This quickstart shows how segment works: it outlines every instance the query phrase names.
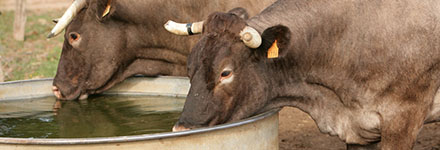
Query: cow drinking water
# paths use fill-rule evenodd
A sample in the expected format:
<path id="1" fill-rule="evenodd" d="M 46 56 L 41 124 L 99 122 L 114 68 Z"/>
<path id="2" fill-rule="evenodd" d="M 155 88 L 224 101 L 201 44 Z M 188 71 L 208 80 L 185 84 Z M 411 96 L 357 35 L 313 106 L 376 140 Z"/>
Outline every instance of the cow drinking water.
<path id="1" fill-rule="evenodd" d="M 440 75 L 440 1 L 388 0 L 336 0 L 332 1 L 322 0 L 279 0 L 259 14 L 247 20 L 230 13 L 213 13 L 203 23 L 202 36 L 191 52 L 188 61 L 188 75 L 191 81 L 191 87 L 181 117 L 173 129 L 177 131 L 235 121 L 272 109 L 287 106 L 297 107 L 310 115 L 323 133 L 337 136 L 347 143 L 347 149 L 411 149 L 423 124 L 438 121 L 440 117 L 440 99 L 439 95 Z"/>
<path id="2" fill-rule="evenodd" d="M 58 99 L 70 100 L 79 98 L 84 100 L 89 94 L 100 93 L 112 87 L 128 77 L 139 74 L 148 76 L 169 75 L 181 76 L 186 75 L 186 66 L 187 56 L 199 36 L 189 38 L 177 37 L 167 32 L 162 26 L 169 18 L 180 20 L 200 20 L 214 11 L 226 11 L 236 7 L 242 7 L 249 11 L 249 15 L 254 15 L 264 8 L 271 4 L 274 0 L 262 0 L 258 1 L 248 0 L 132 0 L 75 0 L 51 32 L 49 37 L 55 36 L 65 29 L 63 49 L 61 54 L 57 72 L 53 84 L 53 91 Z"/>

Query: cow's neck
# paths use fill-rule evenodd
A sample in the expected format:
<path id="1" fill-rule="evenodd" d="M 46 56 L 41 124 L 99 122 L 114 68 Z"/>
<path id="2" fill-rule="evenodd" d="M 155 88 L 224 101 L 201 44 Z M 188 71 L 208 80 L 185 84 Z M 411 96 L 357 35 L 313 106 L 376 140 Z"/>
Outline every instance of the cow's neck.
<path id="1" fill-rule="evenodd" d="M 166 49 L 185 55 L 189 54 L 191 47 L 196 43 L 197 36 L 191 37 L 173 35 L 164 29 L 163 26 L 168 20 L 175 20 L 179 22 L 188 21 L 197 21 L 202 19 L 206 13 L 196 13 L 195 10 L 199 10 L 200 12 L 204 12 L 213 6 L 207 6 L 206 10 L 202 6 L 208 1 L 201 1 L 198 3 L 193 4 L 195 0 L 175 0 L 167 1 L 145 0 L 141 1 L 127 0 L 122 1 L 118 1 L 116 15 L 115 17 L 125 21 L 129 33 L 132 33 L 127 41 L 136 41 L 137 44 L 141 43 L 141 45 L 131 45 L 138 51 L 143 51 L 150 48 L 157 49 Z M 154 13 L 145 13 L 147 12 L 156 12 Z"/>
<path id="2" fill-rule="evenodd" d="M 186 76 L 186 71 L 178 68 L 186 68 L 186 58 L 194 44 L 196 43 L 199 37 L 198 35 L 192 36 L 178 36 L 170 33 L 164 29 L 163 25 L 169 20 L 174 20 L 178 22 L 188 21 L 189 22 L 202 20 L 208 13 L 207 11 L 219 9 L 221 8 L 213 8 L 217 2 L 207 3 L 209 0 L 203 0 L 195 2 L 197 0 L 171 0 L 167 1 L 147 0 L 126 0 L 122 1 L 116 1 L 117 3 L 115 15 L 115 18 L 119 18 L 125 23 L 124 27 L 127 35 L 127 50 L 132 51 L 136 58 L 130 66 L 130 68 L 140 68 L 133 73 L 141 73 L 147 75 L 155 75 L 159 74 L 164 75 Z M 153 70 L 147 70 L 142 68 L 156 68 Z M 140 62 L 151 62 L 149 63 L 138 63 Z M 156 12 L 154 13 L 144 13 L 146 12 Z M 159 68 L 157 68 L 158 64 L 161 64 Z"/>
<path id="3" fill-rule="evenodd" d="M 329 96 L 335 102 L 332 107 L 338 106 L 340 101 L 339 96 L 335 93 L 331 87 L 326 87 L 326 84 L 321 84 L 322 76 L 318 70 L 317 76 L 310 77 L 311 70 L 316 68 L 321 69 L 326 67 L 316 60 L 323 60 L 326 55 L 320 48 L 316 48 L 317 45 L 310 45 L 312 38 L 322 30 L 323 34 L 329 29 L 319 26 L 322 24 L 334 28 L 332 24 L 341 22 L 339 17 L 346 11 L 342 6 L 351 4 L 344 1 L 320 1 L 298 0 L 294 1 L 288 0 L 280 0 L 275 3 L 256 16 L 251 18 L 247 21 L 248 25 L 254 28 L 261 33 L 268 28 L 277 25 L 283 25 L 289 28 L 291 33 L 290 47 L 286 55 L 277 60 L 264 62 L 265 65 L 264 70 L 272 70 L 270 76 L 281 81 L 270 81 L 274 83 L 285 83 L 282 85 L 274 85 L 274 93 L 280 100 L 279 105 L 295 106 L 311 113 L 313 113 L 311 108 L 323 102 L 311 103 L 311 101 L 324 98 L 329 99 Z M 289 99 L 295 98 L 297 101 L 285 101 L 284 98 Z M 346 103 L 342 102 L 342 105 L 347 105 Z M 325 38 L 324 35 L 319 38 Z M 330 17 L 335 19 L 328 19 Z"/>
<path id="4" fill-rule="evenodd" d="M 337 135 L 341 139 L 350 143 L 359 143 L 366 144 L 369 140 L 378 140 L 380 133 L 378 132 L 380 127 L 380 116 L 370 109 L 375 106 L 367 105 L 362 105 L 355 102 L 347 103 L 346 100 L 356 100 L 351 97 L 344 97 L 337 88 L 327 84 L 327 81 L 320 81 L 327 78 L 318 78 L 322 76 L 310 76 L 309 72 L 303 70 L 304 68 L 293 61 L 289 61 L 285 59 L 281 59 L 277 61 L 264 61 L 258 70 L 267 77 L 266 81 L 270 90 L 266 98 L 268 100 L 267 105 L 262 111 L 288 106 L 298 108 L 311 116 L 323 133 L 328 133 L 331 135 Z M 363 137 L 359 136 L 361 131 L 369 133 Z M 325 73 L 320 72 L 325 76 Z"/>
<path id="5" fill-rule="evenodd" d="M 342 139 L 348 142 L 359 143 L 365 143 L 366 139 L 362 137 L 358 134 L 362 129 L 371 133 L 368 138 L 375 139 L 380 135 L 376 132 L 379 125 L 379 116 L 373 112 L 369 111 L 368 105 L 361 106 L 350 97 L 346 97 L 340 89 L 347 89 L 341 85 L 334 82 L 343 81 L 344 75 L 338 76 L 338 72 L 327 72 L 334 70 L 326 68 L 326 64 L 322 64 L 319 60 L 326 60 L 326 54 L 314 45 L 309 44 L 316 34 L 324 34 L 316 32 L 328 30 L 318 25 L 325 24 L 328 28 L 338 27 L 331 24 L 339 22 L 325 18 L 333 17 L 337 20 L 341 10 L 334 8 L 333 1 L 285 1 L 281 0 L 264 11 L 259 15 L 250 19 L 247 24 L 254 27 L 261 33 L 269 27 L 281 24 L 287 26 L 291 32 L 291 45 L 288 54 L 277 60 L 270 60 L 262 62 L 260 72 L 271 78 L 266 80 L 272 90 L 267 98 L 270 101 L 265 110 L 279 107 L 290 106 L 298 108 L 309 114 L 315 121 L 322 132 L 337 135 Z M 354 84 L 349 81 L 342 83 L 352 88 L 358 88 Z M 349 89 L 347 90 L 363 91 L 359 89 Z M 283 8 L 287 6 L 295 6 L 297 7 Z M 323 4 L 313 4 L 314 2 Z M 284 4 L 286 3 L 296 3 L 294 4 Z"/>

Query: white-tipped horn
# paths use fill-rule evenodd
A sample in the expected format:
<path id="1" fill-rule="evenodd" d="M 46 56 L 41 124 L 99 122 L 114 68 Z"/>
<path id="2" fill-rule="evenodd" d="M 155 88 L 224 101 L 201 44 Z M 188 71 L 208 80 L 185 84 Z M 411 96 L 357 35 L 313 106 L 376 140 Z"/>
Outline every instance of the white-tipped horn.
<path id="1" fill-rule="evenodd" d="M 257 48 L 261 45 L 262 41 L 260 34 L 253 28 L 249 26 L 246 26 L 240 33 L 241 40 L 243 41 L 245 45 L 251 48 Z"/>
<path id="2" fill-rule="evenodd" d="M 181 23 L 177 23 L 173 21 L 169 20 L 164 26 L 166 30 L 174 34 L 179 35 L 190 35 L 202 33 L 203 29 L 203 21 L 192 23 L 185 23 L 187 24 Z"/>
<path id="3" fill-rule="evenodd" d="M 48 38 L 51 38 L 57 35 L 62 32 L 65 28 L 72 20 L 78 13 L 81 9 L 85 7 L 86 3 L 86 0 L 75 0 L 71 5 L 66 11 L 52 30 L 48 36 Z"/>

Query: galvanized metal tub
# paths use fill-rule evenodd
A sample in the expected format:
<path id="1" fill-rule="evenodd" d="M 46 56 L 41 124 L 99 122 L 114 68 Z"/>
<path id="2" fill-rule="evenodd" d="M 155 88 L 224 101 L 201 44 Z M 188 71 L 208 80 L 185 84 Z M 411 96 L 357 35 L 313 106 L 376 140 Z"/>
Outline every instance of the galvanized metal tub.
<path id="1" fill-rule="evenodd" d="M 211 150 L 239 149 L 242 150 L 278 150 L 278 110 L 274 110 L 237 122 L 220 125 L 208 128 L 203 128 L 179 132 L 170 132 L 155 134 L 149 134 L 130 136 L 111 137 L 101 138 L 82 138 L 50 139 L 24 138 L 10 138 L 0 137 L 0 150 L 30 150 L 73 149 L 102 150 L 118 149 L 129 150 L 141 149 L 172 150 L 192 150 L 196 149 Z M 116 94 L 166 96 L 184 97 L 188 93 L 189 87 L 189 82 L 187 78 L 179 77 L 163 77 L 153 78 L 138 77 L 131 78 L 116 86 L 103 94 Z M 0 83 L 0 101 L 17 100 L 31 98 L 47 97 L 52 95 L 51 89 L 52 79 L 42 79 L 38 80 L 30 80 Z"/>

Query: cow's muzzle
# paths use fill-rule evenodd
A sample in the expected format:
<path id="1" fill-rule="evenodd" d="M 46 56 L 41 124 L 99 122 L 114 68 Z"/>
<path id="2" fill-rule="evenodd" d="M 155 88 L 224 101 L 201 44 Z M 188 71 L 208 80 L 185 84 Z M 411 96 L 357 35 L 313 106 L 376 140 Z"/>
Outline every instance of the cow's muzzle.
<path id="1" fill-rule="evenodd" d="M 83 100 L 88 98 L 88 94 L 86 93 L 79 94 L 79 96 L 74 96 L 74 98 L 68 98 L 64 96 L 63 95 L 61 92 L 61 91 L 57 86 L 53 86 L 52 89 L 52 91 L 57 99 L 63 100 L 67 100 L 76 99 L 78 97 L 79 100 Z"/>

